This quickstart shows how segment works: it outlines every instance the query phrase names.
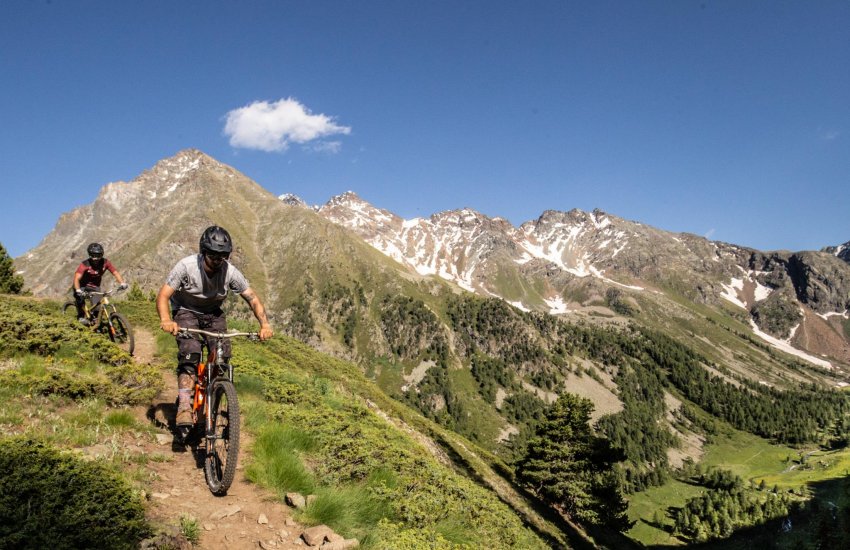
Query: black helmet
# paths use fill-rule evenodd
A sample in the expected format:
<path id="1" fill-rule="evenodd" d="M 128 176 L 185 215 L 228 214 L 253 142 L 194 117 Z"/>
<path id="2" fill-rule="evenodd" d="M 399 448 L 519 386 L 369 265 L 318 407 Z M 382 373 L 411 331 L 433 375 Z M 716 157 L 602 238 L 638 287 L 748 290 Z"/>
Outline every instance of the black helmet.
<path id="1" fill-rule="evenodd" d="M 88 244 L 87 251 L 89 257 L 96 259 L 104 257 L 104 250 L 103 246 L 99 243 L 95 243 Z"/>
<path id="2" fill-rule="evenodd" d="M 232 252 L 232 241 L 228 232 L 220 226 L 210 226 L 205 230 L 200 239 L 199 247 L 201 254 L 208 254 L 208 253 L 228 255 Z"/>

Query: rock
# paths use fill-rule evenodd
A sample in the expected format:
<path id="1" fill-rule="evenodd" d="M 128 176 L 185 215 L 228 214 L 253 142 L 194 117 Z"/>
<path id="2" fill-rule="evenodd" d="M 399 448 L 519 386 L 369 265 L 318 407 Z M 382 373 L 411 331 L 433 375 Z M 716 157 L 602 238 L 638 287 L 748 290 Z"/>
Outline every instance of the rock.
<path id="1" fill-rule="evenodd" d="M 285 541 L 288 536 L 289 538 L 290 533 L 286 530 L 284 529 L 280 529 L 278 533 L 278 536 L 281 541 Z"/>
<path id="2" fill-rule="evenodd" d="M 169 498 L 171 495 L 167 493 L 162 493 L 156 492 L 151 494 L 151 498 L 161 499 L 163 500 Z"/>
<path id="3" fill-rule="evenodd" d="M 266 541 L 260 540 L 259 543 L 260 548 L 264 550 L 270 550 L 274 549 L 278 546 L 276 542 L 272 540 Z"/>
<path id="4" fill-rule="evenodd" d="M 203 523 L 203 525 L 202 526 L 205 531 L 212 531 L 214 528 L 214 524 L 210 523 Z"/>
<path id="5" fill-rule="evenodd" d="M 289 505 L 297 509 L 305 508 L 306 504 L 306 500 L 302 494 L 298 493 L 286 493 L 285 502 Z"/>
<path id="6" fill-rule="evenodd" d="M 175 487 L 170 490 L 170 494 L 173 496 L 181 496 L 181 494 L 182 494 L 180 489 L 176 487 Z"/>
<path id="7" fill-rule="evenodd" d="M 216 520 L 220 520 L 227 517 L 234 515 L 241 511 L 241 507 L 235 504 L 226 507 L 210 515 L 210 519 Z"/>
<path id="8" fill-rule="evenodd" d="M 192 545 L 183 535 L 173 532 L 168 533 L 162 533 L 152 538 L 146 539 L 141 542 L 139 546 L 140 550 L 156 550 L 164 548 L 170 548 L 176 550 L 190 550 Z"/>
<path id="9" fill-rule="evenodd" d="M 306 506 L 310 506 L 318 499 L 318 495 L 308 495 L 306 498 Z"/>
<path id="10" fill-rule="evenodd" d="M 301 538 L 310 546 L 319 546 L 323 544 L 327 536 L 333 534 L 333 530 L 325 525 L 319 525 L 307 529 L 302 533 Z"/>
<path id="11" fill-rule="evenodd" d="M 292 527 L 297 525 L 297 524 L 292 518 L 288 517 L 284 520 L 284 525 L 288 527 Z"/>
<path id="12" fill-rule="evenodd" d="M 359 539 L 344 539 L 333 542 L 329 542 L 321 546 L 319 550 L 348 550 L 359 546 Z"/>
<path id="13" fill-rule="evenodd" d="M 344 537 L 335 533 L 332 533 L 326 537 L 328 542 L 331 543 L 342 541 L 344 540 Z"/>
<path id="14" fill-rule="evenodd" d="M 173 440 L 173 436 L 169 434 L 156 434 L 155 436 L 158 444 L 162 446 L 171 444 Z"/>
<path id="15" fill-rule="evenodd" d="M 267 524 L 269 523 L 268 519 L 266 515 L 261 513 L 258 518 L 257 523 L 260 524 Z"/>

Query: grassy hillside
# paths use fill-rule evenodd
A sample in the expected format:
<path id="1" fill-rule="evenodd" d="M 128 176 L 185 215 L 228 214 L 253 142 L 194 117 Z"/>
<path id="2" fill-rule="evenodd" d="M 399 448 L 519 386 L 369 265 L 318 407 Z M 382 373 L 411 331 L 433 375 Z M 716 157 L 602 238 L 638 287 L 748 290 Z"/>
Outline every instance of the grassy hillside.
<path id="1" fill-rule="evenodd" d="M 456 547 L 535 548 L 566 544 L 559 530 L 539 517 L 510 486 L 500 486 L 499 479 L 476 454 L 475 447 L 388 398 L 352 364 L 326 357 L 291 339 L 278 337 L 265 344 L 236 344 L 233 356 L 246 426 L 257 439 L 247 468 L 251 479 L 279 493 L 302 491 L 319 496 L 298 518 L 308 524 L 327 523 L 343 535 L 359 537 L 366 548 L 452 548 Z M 149 402 L 160 388 L 161 368 L 169 368 L 174 351 L 173 339 L 164 334 L 158 338 L 160 360 L 154 366 L 139 366 L 107 340 L 58 315 L 58 303 L 24 298 L 0 297 L 0 384 L 3 394 L 0 416 L 4 451 L 13 447 L 20 437 L 69 457 L 98 453 L 96 463 L 120 481 L 113 490 L 138 503 L 146 487 L 144 479 L 136 475 L 140 461 L 170 459 L 166 456 L 140 456 L 121 446 L 119 434 L 131 429 L 137 437 L 153 437 L 153 428 L 138 424 L 124 407 Z M 151 302 L 120 302 L 119 306 L 137 326 L 155 327 L 156 322 Z M 132 537 L 152 533 L 158 526 L 146 524 L 132 533 Z M 499 495 L 487 485 L 499 486 Z"/>

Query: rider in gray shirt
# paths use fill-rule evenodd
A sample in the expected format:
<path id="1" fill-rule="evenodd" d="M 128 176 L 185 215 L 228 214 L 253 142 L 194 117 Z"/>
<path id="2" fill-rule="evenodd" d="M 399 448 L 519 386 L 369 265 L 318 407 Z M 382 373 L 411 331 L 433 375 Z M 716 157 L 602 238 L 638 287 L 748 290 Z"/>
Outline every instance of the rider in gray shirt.
<path id="1" fill-rule="evenodd" d="M 229 290 L 239 295 L 249 288 L 248 281 L 240 271 L 226 259 L 219 270 L 209 274 L 203 269 L 204 255 L 199 254 L 185 257 L 177 263 L 164 282 L 175 291 L 170 300 L 172 310 L 186 309 L 198 313 L 211 313 L 219 309 Z"/>
<path id="2" fill-rule="evenodd" d="M 262 341 L 272 337 L 273 332 L 265 313 L 264 306 L 241 272 L 228 261 L 232 248 L 232 241 L 228 231 L 218 226 L 209 226 L 202 235 L 199 243 L 200 253 L 180 260 L 171 271 L 157 296 L 156 305 L 161 322 L 160 329 L 176 336 L 180 328 L 190 328 L 221 332 L 227 331 L 226 316 L 220 307 L 230 291 L 238 294 L 247 301 L 260 324 L 259 336 Z M 191 395 L 197 374 L 196 368 L 201 359 L 202 345 L 198 340 L 191 338 L 177 338 L 178 352 L 178 408 L 175 424 L 179 427 L 191 426 L 193 422 Z M 227 361 L 230 357 L 230 341 L 225 339 L 222 357 Z"/>

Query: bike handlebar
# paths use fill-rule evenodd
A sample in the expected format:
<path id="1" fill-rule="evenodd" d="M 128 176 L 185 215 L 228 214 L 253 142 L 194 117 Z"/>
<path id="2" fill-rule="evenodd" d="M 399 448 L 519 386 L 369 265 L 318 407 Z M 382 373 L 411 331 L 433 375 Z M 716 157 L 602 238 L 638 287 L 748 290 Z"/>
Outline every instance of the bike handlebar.
<path id="1" fill-rule="evenodd" d="M 212 332 L 204 330 L 183 327 L 179 327 L 178 332 L 181 334 L 187 335 L 190 333 L 200 334 L 215 338 L 225 339 L 226 338 L 231 338 L 239 336 L 244 336 L 250 339 L 259 339 L 259 333 L 255 332 L 242 332 L 220 333 Z"/>
<path id="2" fill-rule="evenodd" d="M 86 296 L 98 295 L 105 296 L 109 296 L 123 291 L 127 289 L 125 288 L 123 289 L 119 287 L 105 292 L 100 292 L 91 290 L 81 289 Z"/>

